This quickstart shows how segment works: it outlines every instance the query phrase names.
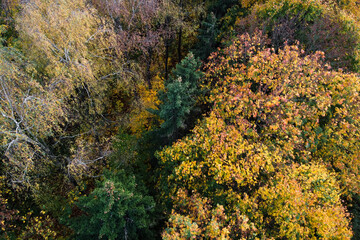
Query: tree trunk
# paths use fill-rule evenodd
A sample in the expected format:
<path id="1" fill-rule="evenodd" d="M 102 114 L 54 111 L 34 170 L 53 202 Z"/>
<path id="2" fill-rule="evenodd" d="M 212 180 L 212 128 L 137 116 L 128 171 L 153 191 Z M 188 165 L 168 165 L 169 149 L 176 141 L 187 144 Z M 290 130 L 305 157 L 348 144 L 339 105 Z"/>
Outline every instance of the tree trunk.
<path id="1" fill-rule="evenodd" d="M 178 50 L 177 48 L 178 54 L 178 61 L 180 64 L 181 60 L 181 53 L 182 37 L 182 27 L 180 27 L 178 35 Z"/>
<path id="2" fill-rule="evenodd" d="M 169 39 L 166 39 L 165 42 L 165 49 L 166 47 L 165 52 L 165 80 L 168 80 L 168 66 L 169 50 Z"/>
<path id="3" fill-rule="evenodd" d="M 148 89 L 152 89 L 151 77 L 151 73 L 150 70 L 152 59 L 151 61 L 153 53 L 152 49 L 151 47 L 148 51 L 147 61 L 146 74 L 145 72 L 146 78 L 146 80 L 148 84 Z"/>

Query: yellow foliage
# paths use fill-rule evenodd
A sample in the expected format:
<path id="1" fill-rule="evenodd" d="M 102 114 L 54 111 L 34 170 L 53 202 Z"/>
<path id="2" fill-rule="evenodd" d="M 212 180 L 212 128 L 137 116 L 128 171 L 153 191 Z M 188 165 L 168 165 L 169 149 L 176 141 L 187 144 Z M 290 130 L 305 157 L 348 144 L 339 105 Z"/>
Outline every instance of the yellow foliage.
<path id="1" fill-rule="evenodd" d="M 25 216 L 22 217 L 23 222 L 26 223 L 26 226 L 18 236 L 17 238 L 18 240 L 25 239 L 43 239 L 47 240 L 50 239 L 54 239 L 57 237 L 57 233 L 54 229 L 54 219 L 53 219 L 43 211 L 41 211 L 39 216 L 32 216 L 33 214 L 34 213 L 30 212 Z"/>
<path id="2" fill-rule="evenodd" d="M 23 9 L 17 20 L 17 26 L 24 51 L 29 58 L 37 63 L 37 67 L 41 70 L 44 78 L 47 79 L 46 85 L 50 85 L 53 90 L 63 98 L 67 97 L 71 94 L 78 88 L 86 88 L 87 92 L 92 98 L 95 104 L 95 109 L 89 109 L 92 111 L 99 111 L 101 105 L 97 97 L 103 96 L 107 81 L 98 78 L 102 77 L 102 73 L 106 75 L 103 68 L 111 68 L 107 62 L 104 51 L 106 51 L 114 40 L 114 36 L 111 29 L 107 25 L 102 23 L 100 18 L 96 16 L 96 10 L 88 5 L 84 0 L 47 1 L 43 0 L 36 0 L 23 5 Z"/>
<path id="3" fill-rule="evenodd" d="M 183 190 L 181 188 L 173 198 L 174 202 L 174 207 L 166 228 L 162 233 L 162 237 L 164 240 L 181 239 L 211 239 L 215 240 L 222 239 L 246 239 L 252 235 L 256 229 L 253 223 L 249 223 L 248 217 L 244 215 L 241 215 L 239 210 L 235 210 L 231 215 L 225 213 L 225 208 L 221 205 L 214 206 L 208 198 L 202 198 L 198 193 L 194 192 L 191 194 Z M 238 232 L 235 235 L 234 232 Z"/>
<path id="4" fill-rule="evenodd" d="M 312 239 L 319 237 L 323 239 L 351 239 L 350 218 L 340 199 L 342 192 L 340 188 L 345 188 L 347 197 L 359 193 L 359 160 L 360 102 L 359 94 L 360 79 L 358 75 L 331 70 L 329 66 L 323 63 L 324 54 L 320 52 L 308 56 L 297 46 L 286 46 L 276 53 L 273 49 L 265 48 L 267 40 L 258 32 L 253 36 L 246 34 L 235 39 L 232 45 L 212 55 L 207 66 L 205 85 L 211 91 L 208 100 L 213 109 L 194 130 L 192 134 L 157 153 L 163 169 L 159 184 L 166 202 L 174 204 L 175 210 L 179 205 L 177 201 L 171 198 L 181 189 L 198 192 L 200 198 L 206 197 L 215 204 L 225 205 L 227 215 L 237 209 L 241 214 L 249 217 L 249 221 L 256 226 L 254 236 L 261 238 Z M 180 222 L 189 221 L 188 217 L 193 210 L 189 209 L 180 215 L 172 212 Z M 194 234 L 198 234 L 199 221 L 190 218 L 192 226 L 197 223 Z M 172 227 L 174 236 L 183 228 Z M 229 234 L 237 234 L 241 230 L 233 229 Z M 205 233 L 199 233 L 202 238 Z"/>
<path id="5" fill-rule="evenodd" d="M 148 109 L 157 109 L 157 107 L 160 103 L 158 96 L 159 91 L 164 90 L 164 80 L 157 75 L 152 79 L 152 87 L 150 90 L 146 84 L 138 84 L 138 92 L 140 99 L 140 103 L 137 109 L 133 110 L 130 117 L 130 123 L 129 125 L 132 132 L 137 135 L 141 134 L 144 131 L 152 129 L 152 119 L 156 116 L 148 111 Z"/>
<path id="6" fill-rule="evenodd" d="M 266 233 L 275 238 L 300 239 L 351 239 L 352 233 L 349 228 L 350 222 L 349 215 L 340 200 L 340 189 L 336 181 L 335 175 L 328 172 L 326 168 L 322 165 L 317 164 L 305 165 L 294 165 L 278 173 L 267 186 L 261 187 L 256 194 L 259 202 L 258 206 L 263 215 L 257 216 L 262 219 L 259 228 L 267 224 L 276 224 L 280 228 L 275 228 Z M 342 219 L 341 221 L 335 219 Z"/>
<path id="7" fill-rule="evenodd" d="M 46 100 L 53 104 L 38 104 L 34 110 L 27 113 L 33 117 L 31 124 L 45 126 L 38 129 L 35 136 L 44 141 L 44 135 L 53 137 L 57 145 L 70 148 L 64 151 L 70 152 L 70 159 L 66 159 L 57 156 L 44 162 L 65 161 L 68 168 L 68 173 L 78 179 L 89 172 L 90 166 L 107 156 L 109 151 L 110 139 L 115 133 L 113 125 L 118 124 L 124 112 L 129 110 L 124 108 L 129 93 L 133 87 L 136 76 L 130 72 L 134 68 L 133 64 L 126 64 L 127 72 L 125 73 L 122 53 L 114 50 L 115 40 L 115 32 L 105 19 L 97 13 L 95 8 L 85 0 L 58 0 L 54 1 L 40 0 L 36 0 L 29 2 L 23 2 L 22 9 L 16 19 L 16 27 L 19 33 L 19 37 L 22 42 L 21 46 L 26 58 L 35 65 L 26 67 L 26 72 L 36 80 L 29 81 L 45 91 L 38 94 L 42 97 L 37 101 L 43 100 L 43 95 L 49 96 Z M 24 154 L 15 162 L 26 162 L 16 167 L 26 175 L 33 170 L 31 161 L 33 153 L 41 152 L 43 158 L 49 157 L 49 149 L 44 150 L 43 146 L 35 145 L 36 149 L 31 145 L 25 143 L 16 150 Z M 72 143 L 63 143 L 72 138 Z M 58 153 L 52 152 L 52 155 L 63 155 Z"/>

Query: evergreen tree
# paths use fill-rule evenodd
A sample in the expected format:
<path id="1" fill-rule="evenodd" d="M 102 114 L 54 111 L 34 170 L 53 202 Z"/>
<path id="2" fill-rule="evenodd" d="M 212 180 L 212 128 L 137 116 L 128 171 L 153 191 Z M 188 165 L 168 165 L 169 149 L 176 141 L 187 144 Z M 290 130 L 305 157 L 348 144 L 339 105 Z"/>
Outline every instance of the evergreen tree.
<path id="1" fill-rule="evenodd" d="M 81 210 L 82 215 L 68 219 L 68 224 L 75 232 L 75 239 L 149 239 L 151 235 L 148 230 L 152 222 L 149 214 L 153 212 L 155 205 L 152 197 L 142 195 L 143 190 L 136 183 L 134 176 L 128 176 L 123 170 L 116 174 L 112 174 L 106 173 L 104 181 L 98 182 L 97 186 L 89 196 L 80 197 L 77 203 L 77 207 Z"/>
<path id="2" fill-rule="evenodd" d="M 156 132 L 161 138 L 165 138 L 165 143 L 170 143 L 186 134 L 186 133 L 194 123 L 194 117 L 199 110 L 196 104 L 201 91 L 199 85 L 199 81 L 203 73 L 198 70 L 200 68 L 201 62 L 190 52 L 185 59 L 180 62 L 172 72 L 173 73 L 169 80 L 165 84 L 165 91 L 160 93 L 159 99 L 163 102 L 158 106 L 158 110 L 152 110 L 152 112 L 159 116 L 164 121 Z"/>
<path id="3" fill-rule="evenodd" d="M 222 18 L 229 10 L 229 9 L 235 5 L 239 4 L 239 1 L 237 0 L 220 0 L 222 1 L 216 0 L 208 0 L 207 3 L 207 8 L 208 12 L 213 12 L 217 18 Z"/>
<path id="4" fill-rule="evenodd" d="M 207 17 L 202 23 L 200 28 L 198 37 L 199 41 L 196 46 L 194 50 L 195 55 L 201 59 L 205 59 L 209 56 L 211 52 L 215 51 L 216 48 L 218 44 L 217 40 L 217 36 L 219 33 L 219 31 L 217 23 L 217 19 L 214 13 L 210 13 Z"/>

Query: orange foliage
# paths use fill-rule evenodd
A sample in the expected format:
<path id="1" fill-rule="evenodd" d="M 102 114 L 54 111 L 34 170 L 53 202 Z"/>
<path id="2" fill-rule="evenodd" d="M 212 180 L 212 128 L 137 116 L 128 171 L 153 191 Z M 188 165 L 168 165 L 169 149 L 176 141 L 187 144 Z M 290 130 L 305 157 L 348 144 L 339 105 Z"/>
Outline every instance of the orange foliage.
<path id="1" fill-rule="evenodd" d="M 202 238 L 211 239 L 246 239 L 254 233 L 256 229 L 254 224 L 248 224 L 249 219 L 245 215 L 241 215 L 239 210 L 235 210 L 230 216 L 227 215 L 223 206 L 219 205 L 214 206 L 208 198 L 203 198 L 196 192 L 188 196 L 187 192 L 183 190 L 179 190 L 177 194 L 174 198 L 175 210 L 173 210 L 166 229 L 162 234 L 162 238 L 166 240 L 181 239 L 198 239 L 200 235 Z"/>
<path id="2" fill-rule="evenodd" d="M 208 64 L 204 86 L 211 90 L 208 102 L 214 106 L 211 113 L 193 130 L 193 134 L 157 153 L 163 167 L 160 183 L 164 199 L 170 201 L 180 188 L 195 191 L 215 204 L 224 205 L 226 215 L 238 209 L 240 213 L 248 217 L 250 223 L 256 226 L 255 236 L 270 238 L 299 238 L 309 239 L 319 237 L 327 240 L 336 235 L 341 239 L 350 239 L 352 234 L 349 228 L 349 216 L 340 199 L 341 194 L 340 186 L 346 189 L 346 195 L 358 194 L 360 164 L 355 156 L 359 155 L 359 86 L 360 80 L 357 75 L 334 71 L 323 62 L 324 54 L 319 52 L 313 55 L 305 56 L 298 46 L 287 46 L 275 53 L 273 49 L 265 48 L 266 38 L 257 32 L 254 36 L 244 35 L 238 37 L 232 45 L 212 55 Z M 353 184 L 343 180 L 349 176 Z M 230 234 L 239 233 L 237 229 Z M 333 167 L 339 165 L 343 168 Z"/>
<path id="3" fill-rule="evenodd" d="M 301 162 L 318 161 L 324 161 L 330 169 L 338 171 L 341 178 L 350 178 L 352 182 L 359 182 L 359 160 L 356 156 L 360 154 L 359 136 L 360 116 L 357 114 L 359 110 L 359 75 L 330 70 L 330 66 L 323 63 L 324 55 L 320 51 L 313 55 L 304 56 L 304 52 L 296 46 L 286 46 L 276 54 L 270 49 L 261 48 L 261 36 L 256 35 L 252 38 L 246 35 L 234 41 L 233 45 L 223 51 L 221 56 L 213 55 L 208 66 L 209 85 L 216 85 L 208 101 L 216 105 L 215 111 L 223 116 L 230 122 L 240 127 L 248 126 L 244 136 L 255 139 L 274 149 L 279 149 L 281 156 L 288 160 Z M 358 193 L 358 186 L 342 182 L 351 193 Z"/>

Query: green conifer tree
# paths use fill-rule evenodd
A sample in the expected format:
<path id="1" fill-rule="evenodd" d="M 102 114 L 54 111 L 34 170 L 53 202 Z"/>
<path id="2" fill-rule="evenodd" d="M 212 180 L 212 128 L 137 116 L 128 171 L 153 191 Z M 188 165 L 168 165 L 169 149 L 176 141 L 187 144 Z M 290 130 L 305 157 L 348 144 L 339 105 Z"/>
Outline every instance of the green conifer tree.
<path id="1" fill-rule="evenodd" d="M 189 53 L 186 58 L 182 60 L 180 64 L 177 64 L 176 68 L 173 70 L 172 75 L 165 84 L 165 91 L 160 93 L 159 97 L 162 103 L 159 105 L 158 110 L 150 110 L 161 118 L 164 121 L 156 132 L 162 139 L 163 137 L 166 144 L 170 143 L 186 134 L 186 132 L 190 129 L 194 122 L 194 117 L 199 110 L 197 106 L 198 98 L 201 93 L 199 85 L 199 81 L 203 73 L 199 70 L 201 63 L 198 59 L 196 59 L 192 53 Z"/>
<path id="2" fill-rule="evenodd" d="M 196 45 L 194 51 L 195 55 L 201 59 L 205 59 L 209 56 L 211 52 L 215 51 L 215 50 L 218 45 L 217 39 L 217 35 L 219 34 L 218 24 L 217 23 L 217 19 L 214 13 L 211 12 L 207 17 L 202 23 L 201 26 L 198 31 L 199 33 L 198 38 L 199 42 Z"/>
<path id="3" fill-rule="evenodd" d="M 76 205 L 83 213 L 79 216 L 67 219 L 67 223 L 75 232 L 75 239 L 139 239 L 149 239 L 151 235 L 148 230 L 152 223 L 150 215 L 154 210 L 155 204 L 152 197 L 143 195 L 143 190 L 136 183 L 134 176 L 128 176 L 123 170 L 116 174 L 105 173 L 105 179 L 97 184 L 97 186 L 91 194 L 87 196 L 80 197 Z"/>

